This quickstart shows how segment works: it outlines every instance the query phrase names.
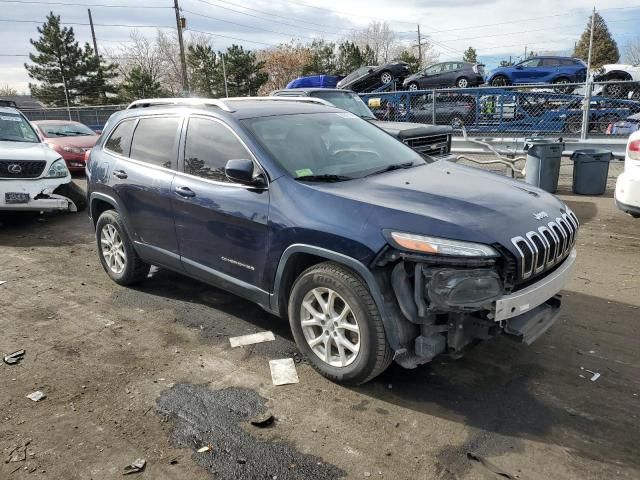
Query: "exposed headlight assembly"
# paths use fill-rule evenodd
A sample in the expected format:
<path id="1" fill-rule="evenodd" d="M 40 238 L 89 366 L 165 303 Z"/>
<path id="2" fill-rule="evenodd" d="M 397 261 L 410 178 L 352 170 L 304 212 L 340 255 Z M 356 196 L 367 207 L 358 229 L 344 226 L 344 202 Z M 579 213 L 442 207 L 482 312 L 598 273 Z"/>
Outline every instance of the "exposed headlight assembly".
<path id="1" fill-rule="evenodd" d="M 69 173 L 65 162 L 63 159 L 59 159 L 54 161 L 50 167 L 47 174 L 47 178 L 61 178 L 66 177 Z"/>
<path id="2" fill-rule="evenodd" d="M 422 235 L 398 232 L 391 232 L 389 236 L 393 243 L 405 250 L 422 253 L 453 256 L 474 257 L 498 257 L 499 253 L 495 249 L 490 246 L 478 243 L 454 240 Z"/>

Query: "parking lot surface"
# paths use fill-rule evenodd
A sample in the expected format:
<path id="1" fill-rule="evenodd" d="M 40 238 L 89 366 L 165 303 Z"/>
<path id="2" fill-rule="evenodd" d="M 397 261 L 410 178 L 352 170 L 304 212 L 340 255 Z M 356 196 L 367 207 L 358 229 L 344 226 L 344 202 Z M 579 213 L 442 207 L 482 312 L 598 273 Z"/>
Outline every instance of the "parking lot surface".
<path id="1" fill-rule="evenodd" d="M 394 366 L 367 385 L 351 389 L 331 383 L 313 371 L 298 354 L 286 321 L 273 317 L 251 303 L 180 275 L 155 268 L 147 281 L 132 289 L 114 284 L 100 267 L 92 231 L 85 214 L 1 217 L 0 233 L 0 306 L 0 351 L 5 354 L 25 348 L 25 358 L 19 365 L 0 364 L 0 478 L 111 479 L 120 477 L 125 466 L 142 457 L 147 468 L 133 477 L 153 479 L 265 478 L 290 479 L 357 478 L 424 479 L 640 479 L 640 338 L 640 221 L 624 215 L 613 204 L 611 188 L 604 197 L 586 197 L 570 194 L 570 171 L 564 166 L 559 193 L 583 223 L 578 240 L 578 263 L 572 281 L 564 292 L 564 311 L 554 327 L 529 348 L 501 338 L 480 345 L 458 361 L 443 357 L 415 371 Z M 296 359 L 300 384 L 272 386 L 268 360 L 289 357 Z M 276 341 L 231 350 L 227 337 L 272 329 Z M 249 420 L 274 414 L 275 424 L 263 429 L 252 426 Z M 38 389 L 47 396 L 37 403 L 25 397 Z M 24 445 L 24 460 L 9 461 Z M 611 172 L 610 188 L 621 165 L 614 165 Z M 596 381 L 582 368 L 601 374 Z"/>

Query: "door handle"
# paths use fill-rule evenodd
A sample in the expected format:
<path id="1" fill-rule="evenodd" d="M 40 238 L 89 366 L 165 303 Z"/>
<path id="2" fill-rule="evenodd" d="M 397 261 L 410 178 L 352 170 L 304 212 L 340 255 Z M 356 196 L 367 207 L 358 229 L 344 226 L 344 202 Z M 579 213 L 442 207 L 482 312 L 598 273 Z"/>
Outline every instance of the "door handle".
<path id="1" fill-rule="evenodd" d="M 125 179 L 128 177 L 127 173 L 123 170 L 115 170 L 113 173 L 114 176 L 120 179 Z"/>
<path id="2" fill-rule="evenodd" d="M 174 192 L 181 196 L 187 198 L 191 198 L 196 196 L 195 192 L 193 192 L 190 188 L 186 187 L 176 187 Z"/>

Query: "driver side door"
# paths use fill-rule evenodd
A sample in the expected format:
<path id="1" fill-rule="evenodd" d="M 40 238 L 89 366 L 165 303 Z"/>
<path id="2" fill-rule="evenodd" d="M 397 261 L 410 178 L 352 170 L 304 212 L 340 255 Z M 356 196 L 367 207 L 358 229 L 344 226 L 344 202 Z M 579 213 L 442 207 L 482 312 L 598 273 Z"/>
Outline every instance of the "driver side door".
<path id="1" fill-rule="evenodd" d="M 441 82 L 441 75 L 443 68 L 444 64 L 438 64 L 428 67 L 424 72 L 424 77 L 420 81 L 420 88 L 430 88 L 439 86 Z"/>

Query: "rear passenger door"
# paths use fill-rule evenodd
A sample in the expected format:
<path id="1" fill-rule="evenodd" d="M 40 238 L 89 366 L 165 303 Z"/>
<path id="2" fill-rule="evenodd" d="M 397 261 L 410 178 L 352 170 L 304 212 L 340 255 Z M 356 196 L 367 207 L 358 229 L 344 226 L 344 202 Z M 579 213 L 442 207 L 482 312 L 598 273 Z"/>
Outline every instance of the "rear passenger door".
<path id="1" fill-rule="evenodd" d="M 560 59 L 546 58 L 541 60 L 541 64 L 542 68 L 539 69 L 540 73 L 536 81 L 543 82 L 551 82 L 560 72 Z"/>
<path id="2" fill-rule="evenodd" d="M 180 169 L 174 182 L 173 202 L 176 221 L 176 230 L 184 269 L 193 276 L 262 303 L 264 302 L 263 273 L 268 241 L 268 226 L 269 192 L 267 187 L 257 188 L 232 182 L 226 177 L 224 169 L 229 159 L 255 159 L 232 129 L 221 121 L 212 117 L 192 116 L 188 121 Z"/>
<path id="3" fill-rule="evenodd" d="M 124 139 L 118 140 L 118 126 L 105 145 L 105 150 L 116 157 L 117 161 L 111 172 L 110 181 L 122 204 L 126 209 L 127 224 L 132 238 L 141 257 L 150 263 L 160 264 L 172 268 L 181 268 L 174 222 L 172 202 L 173 194 L 171 187 L 177 166 L 178 145 L 183 121 L 183 116 L 169 115 L 142 117 L 132 127 L 133 133 L 130 148 L 126 142 L 126 131 Z"/>

